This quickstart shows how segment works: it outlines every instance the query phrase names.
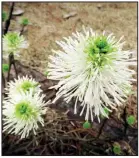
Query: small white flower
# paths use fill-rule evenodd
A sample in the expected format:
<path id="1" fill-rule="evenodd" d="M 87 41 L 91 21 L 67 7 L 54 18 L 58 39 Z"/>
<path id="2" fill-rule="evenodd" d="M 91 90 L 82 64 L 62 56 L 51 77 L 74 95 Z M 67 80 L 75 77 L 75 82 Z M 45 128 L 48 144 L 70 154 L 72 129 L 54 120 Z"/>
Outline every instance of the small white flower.
<path id="1" fill-rule="evenodd" d="M 17 135 L 21 136 L 21 139 L 29 136 L 29 135 L 31 131 L 36 135 L 36 131 L 39 127 L 38 123 L 39 124 L 44 125 L 44 121 L 42 115 L 44 115 L 46 112 L 47 108 L 45 107 L 47 103 L 44 102 L 43 99 L 46 96 L 42 95 L 40 97 L 40 93 L 37 93 L 33 94 L 32 90 L 28 92 L 24 93 L 24 92 L 21 93 L 23 94 L 16 97 L 10 98 L 5 98 L 3 102 L 3 122 L 4 120 L 3 128 L 3 132 L 7 131 L 8 133 Z"/>
<path id="2" fill-rule="evenodd" d="M 48 65 L 48 79 L 59 80 L 59 83 L 51 88 L 59 89 L 53 102 L 63 96 L 68 103 L 74 96 L 76 99 L 74 113 L 77 114 L 77 101 L 79 100 L 81 103 L 82 110 L 80 113 L 81 116 L 85 112 L 85 120 L 89 120 L 90 116 L 93 122 L 93 115 L 97 116 L 99 121 L 100 114 L 105 115 L 103 116 L 108 117 L 104 110 L 105 108 L 109 111 L 116 108 L 116 106 L 122 105 L 122 101 L 123 103 L 127 97 L 126 92 L 126 87 L 130 87 L 132 79 L 133 81 L 132 74 L 136 72 L 129 69 L 129 65 L 136 65 L 135 59 L 129 59 L 131 54 L 134 52 L 130 51 L 123 51 L 122 49 L 124 42 L 121 42 L 123 37 L 117 41 L 112 33 L 108 35 L 104 32 L 101 34 L 96 33 L 91 29 L 86 30 L 84 27 L 84 32 L 82 33 L 77 32 L 72 34 L 69 38 L 64 37 L 65 41 L 61 41 L 56 43 L 63 49 L 58 51 L 53 50 L 53 53 L 55 53 L 55 56 L 50 56 L 51 61 Z"/>
<path id="3" fill-rule="evenodd" d="M 21 77 L 19 76 L 18 75 L 18 79 L 14 79 L 14 81 L 11 81 L 7 83 L 7 87 L 5 89 L 5 93 L 8 94 L 9 97 L 16 97 L 16 95 L 19 95 L 22 91 L 26 93 L 27 92 L 31 90 L 32 88 L 33 93 L 38 93 L 42 92 L 41 87 L 40 89 L 40 84 L 34 80 L 34 79 L 30 77 L 30 78 L 26 76 Z"/>
<path id="4" fill-rule="evenodd" d="M 16 32 L 11 32 L 7 33 L 7 34 L 3 36 L 3 55 L 6 59 L 10 53 L 12 53 L 17 56 L 19 56 L 20 49 L 27 48 L 29 44 L 27 42 L 23 36 L 22 34 L 20 37 L 20 34 Z"/>

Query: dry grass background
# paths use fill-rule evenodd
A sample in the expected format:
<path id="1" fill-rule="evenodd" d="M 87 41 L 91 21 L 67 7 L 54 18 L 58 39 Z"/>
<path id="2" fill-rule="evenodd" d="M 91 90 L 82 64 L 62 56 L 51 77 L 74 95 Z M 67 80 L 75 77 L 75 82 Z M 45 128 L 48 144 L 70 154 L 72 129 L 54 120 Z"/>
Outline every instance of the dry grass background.
<path id="1" fill-rule="evenodd" d="M 51 49 L 57 48 L 55 41 L 63 39 L 62 37 L 71 35 L 71 33 L 77 30 L 79 31 L 82 29 L 82 25 L 92 28 L 97 31 L 101 31 L 105 30 L 111 32 L 113 32 L 116 36 L 118 38 L 124 35 L 126 42 L 125 49 L 137 50 L 137 3 L 15 3 L 15 10 L 19 8 L 23 9 L 25 11 L 22 17 L 27 17 L 31 24 L 26 28 L 26 32 L 24 34 L 28 40 L 30 44 L 29 50 L 23 52 L 20 59 L 25 60 L 25 64 L 32 66 L 33 68 L 40 69 L 43 73 L 47 67 L 48 56 L 51 54 Z M 20 30 L 19 22 L 22 16 L 16 16 L 12 21 L 10 29 L 13 30 Z M 63 16 L 70 13 L 76 11 L 77 15 L 68 19 L 64 19 Z M 6 11 L 8 5 L 9 4 L 4 3 L 3 7 Z"/>

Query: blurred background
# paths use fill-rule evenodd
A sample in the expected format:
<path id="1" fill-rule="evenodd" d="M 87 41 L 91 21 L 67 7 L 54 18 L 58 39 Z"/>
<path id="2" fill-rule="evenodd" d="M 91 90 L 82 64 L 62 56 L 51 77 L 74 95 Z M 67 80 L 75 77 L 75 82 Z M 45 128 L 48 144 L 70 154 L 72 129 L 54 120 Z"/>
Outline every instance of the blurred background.
<path id="1" fill-rule="evenodd" d="M 45 72 L 47 67 L 48 55 L 51 54 L 51 49 L 57 49 L 56 40 L 62 40 L 62 37 L 66 36 L 70 36 L 72 32 L 78 31 L 82 30 L 82 26 L 90 27 L 97 31 L 102 31 L 107 30 L 105 31 L 113 32 L 117 38 L 117 39 L 124 35 L 126 42 L 124 49 L 137 50 L 137 3 L 121 3 L 123 2 L 117 3 L 85 3 L 87 2 L 81 3 L 36 3 L 32 2 L 28 3 L 24 3 L 18 2 L 20 3 L 15 3 L 14 11 L 14 15 L 10 27 L 9 31 L 20 31 L 21 28 L 20 24 L 20 20 L 24 17 L 28 18 L 30 23 L 25 29 L 23 33 L 29 42 L 29 49 L 25 50 L 21 54 L 20 60 L 26 64 L 31 66 L 41 71 L 41 72 Z M 4 2 L 2 6 L 4 11 L 8 11 L 9 7 L 9 3 Z"/>

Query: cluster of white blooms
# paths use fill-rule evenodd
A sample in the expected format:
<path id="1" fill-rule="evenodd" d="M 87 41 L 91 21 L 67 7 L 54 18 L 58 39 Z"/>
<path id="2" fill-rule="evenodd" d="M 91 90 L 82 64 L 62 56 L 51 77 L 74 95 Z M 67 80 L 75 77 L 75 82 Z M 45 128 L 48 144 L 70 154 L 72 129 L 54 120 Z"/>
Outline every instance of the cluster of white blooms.
<path id="1" fill-rule="evenodd" d="M 77 105 L 81 107 L 80 115 L 85 114 L 85 120 L 87 121 L 91 118 L 92 122 L 94 120 L 94 116 L 98 116 L 97 117 L 100 122 L 100 115 L 108 117 L 106 110 L 111 112 L 114 109 L 123 104 L 127 97 L 129 92 L 131 91 L 131 86 L 133 79 L 134 70 L 129 69 L 129 65 L 136 65 L 135 59 L 131 57 L 133 53 L 132 51 L 123 51 L 124 42 L 122 42 L 123 38 L 116 40 L 114 35 L 112 34 L 107 35 L 106 32 L 99 34 L 95 32 L 91 29 L 86 29 L 84 28 L 83 32 L 78 32 L 74 33 L 68 38 L 64 37 L 64 41 L 57 42 L 57 44 L 63 49 L 59 50 L 53 50 L 54 55 L 50 57 L 50 61 L 48 64 L 48 78 L 54 80 L 59 80 L 58 84 L 49 88 L 54 88 L 58 90 L 55 98 L 53 101 L 53 103 L 61 97 L 64 97 L 65 102 L 69 102 L 72 98 L 76 98 L 74 109 L 74 113 L 77 114 Z M 48 102 L 46 103 L 43 101 L 45 96 L 41 93 L 42 91 L 38 82 L 33 79 L 26 76 L 27 77 L 19 77 L 13 81 L 10 81 L 5 89 L 7 96 L 3 102 L 3 116 L 4 126 L 3 130 L 13 134 L 20 135 L 22 139 L 28 136 L 32 130 L 35 135 L 36 131 L 39 127 L 38 123 L 44 126 L 44 121 L 42 116 L 47 110 L 46 106 Z M 24 38 L 17 33 L 7 33 L 3 38 L 3 47 L 4 55 L 8 55 L 11 53 L 18 55 L 18 51 L 22 48 L 26 48 L 28 45 Z M 79 100 L 80 104 L 77 104 Z"/>
<path id="2" fill-rule="evenodd" d="M 32 130 L 34 134 L 36 134 L 36 130 L 39 128 L 38 123 L 42 125 L 44 125 L 44 121 L 42 115 L 46 113 L 47 108 L 45 106 L 48 104 L 44 102 L 44 97 L 46 97 L 42 94 L 42 91 L 38 82 L 36 82 L 33 78 L 25 76 L 26 77 L 18 77 L 18 79 L 14 79 L 14 81 L 10 81 L 5 89 L 5 92 L 8 96 L 4 98 L 3 103 L 3 119 L 4 123 L 3 125 L 3 129 L 4 133 L 6 131 L 13 134 L 18 135 L 22 138 L 28 137 L 28 136 Z M 3 57 L 8 57 L 11 53 L 15 56 L 19 56 L 19 53 L 21 49 L 29 47 L 27 42 L 23 36 L 16 32 L 8 32 L 7 34 L 3 36 Z"/>
<path id="3" fill-rule="evenodd" d="M 45 106 L 46 106 L 48 102 L 46 104 L 43 100 L 45 96 L 46 95 L 41 94 L 42 91 L 38 82 L 37 83 L 34 79 L 26 77 L 19 78 L 21 77 L 19 77 L 13 81 L 9 82 L 7 88 L 5 88 L 5 90 L 8 95 L 5 99 L 4 97 L 3 106 L 3 117 L 4 125 L 3 131 L 8 131 L 8 133 L 19 135 L 23 138 L 27 137 L 32 130 L 34 134 L 36 134 L 36 130 L 39 128 L 38 123 L 39 123 L 44 126 L 44 121 L 42 117 L 45 113 L 47 109 Z"/>
<path id="4" fill-rule="evenodd" d="M 111 111 L 124 102 L 127 97 L 127 89 L 131 88 L 131 81 L 134 80 L 132 76 L 136 71 L 129 69 L 129 65 L 136 65 L 135 59 L 130 58 L 133 52 L 131 51 L 123 51 L 124 41 L 122 43 L 123 37 L 118 40 L 116 40 L 114 35 L 112 34 L 107 35 L 106 31 L 101 34 L 95 32 L 91 29 L 87 29 L 83 28 L 83 32 L 78 32 L 74 33 L 68 38 L 64 37 L 65 41 L 55 42 L 63 49 L 59 50 L 53 50 L 54 55 L 50 57 L 50 61 L 48 65 L 48 78 L 54 80 L 59 80 L 59 83 L 51 88 L 58 89 L 56 97 L 53 101 L 54 102 L 61 97 L 64 97 L 65 101 L 69 102 L 73 97 L 76 98 L 74 112 L 76 115 L 77 111 L 77 102 L 80 101 L 81 103 L 80 105 L 82 108 L 80 115 L 85 114 L 85 121 L 91 118 L 92 122 L 95 115 L 96 116 L 100 122 L 99 116 L 102 115 L 108 117 L 104 109 Z"/>

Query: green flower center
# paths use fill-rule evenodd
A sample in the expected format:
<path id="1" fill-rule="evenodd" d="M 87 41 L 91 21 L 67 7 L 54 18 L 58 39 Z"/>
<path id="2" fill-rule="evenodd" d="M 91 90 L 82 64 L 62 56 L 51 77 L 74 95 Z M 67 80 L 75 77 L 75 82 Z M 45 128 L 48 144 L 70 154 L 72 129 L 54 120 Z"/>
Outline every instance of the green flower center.
<path id="1" fill-rule="evenodd" d="M 14 45 L 18 43 L 19 41 L 19 37 L 17 33 L 11 33 L 9 34 L 8 35 L 9 43 L 10 45 Z"/>
<path id="2" fill-rule="evenodd" d="M 98 48 L 100 54 L 101 53 L 106 53 L 110 51 L 110 47 L 105 37 L 103 36 L 99 37 L 95 40 L 95 42 L 94 43 L 97 48 Z"/>
<path id="3" fill-rule="evenodd" d="M 13 33 L 7 33 L 4 37 L 4 38 L 7 42 L 7 44 L 10 49 L 12 49 L 12 51 L 16 51 L 20 46 L 20 45 L 24 39 L 21 35 L 20 37 L 19 34 L 15 32 Z"/>
<path id="4" fill-rule="evenodd" d="M 91 63 L 96 67 L 101 67 L 101 69 L 104 65 L 109 64 L 110 64 L 112 60 L 111 60 L 110 56 L 107 56 L 111 53 L 117 51 L 116 47 L 115 47 L 111 44 L 108 42 L 107 37 L 106 37 L 103 35 L 101 35 L 96 38 L 92 37 L 87 40 L 87 46 L 86 46 L 84 51 L 88 54 L 88 60 L 93 62 Z"/>
<path id="5" fill-rule="evenodd" d="M 35 84 L 29 81 L 24 81 L 21 85 L 19 89 L 24 91 L 25 92 L 29 91 L 32 87 L 33 88 L 37 87 L 38 83 Z"/>
<path id="6" fill-rule="evenodd" d="M 15 114 L 17 118 L 27 120 L 32 117 L 36 117 L 36 110 L 31 107 L 29 102 L 28 102 L 22 101 L 24 102 L 21 102 L 15 105 Z"/>

